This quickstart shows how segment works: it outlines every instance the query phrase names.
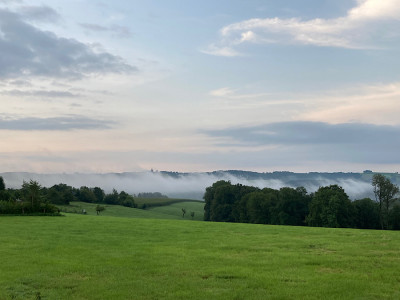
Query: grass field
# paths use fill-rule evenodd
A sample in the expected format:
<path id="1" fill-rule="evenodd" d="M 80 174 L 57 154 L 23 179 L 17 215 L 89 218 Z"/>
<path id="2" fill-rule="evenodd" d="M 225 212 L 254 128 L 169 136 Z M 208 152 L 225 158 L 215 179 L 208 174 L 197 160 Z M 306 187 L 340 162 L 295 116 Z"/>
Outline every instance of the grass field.
<path id="1" fill-rule="evenodd" d="M 170 198 L 141 198 L 135 197 L 134 200 L 135 202 L 138 206 L 140 209 L 144 205 L 148 208 L 152 207 L 167 206 L 173 204 L 185 202 L 204 203 L 203 201 L 186 199 Z"/>
<path id="2" fill-rule="evenodd" d="M 258 225 L 218 223 L 144 218 L 127 218 L 71 214 L 64 217 L 0 217 L 0 299 L 35 299 L 39 292 L 42 299 L 400 299 L 400 245 L 399 232 Z"/>
<path id="3" fill-rule="evenodd" d="M 164 219 L 191 219 L 190 212 L 195 212 L 195 216 L 192 220 L 203 220 L 204 216 L 204 202 L 198 201 L 181 201 L 170 205 L 156 206 L 151 207 L 145 210 L 141 209 L 137 209 L 116 205 L 100 205 L 105 207 L 105 210 L 101 212 L 101 216 L 113 216 L 118 217 L 141 218 Z M 80 213 L 85 210 L 87 215 L 97 215 L 96 210 L 97 204 L 82 202 L 71 202 L 71 204 L 67 206 L 58 205 L 58 207 L 62 209 L 63 212 Z M 182 218 L 182 208 L 186 208 L 187 212 L 184 218 Z"/>
<path id="4" fill-rule="evenodd" d="M 194 201 L 187 202 L 181 202 L 175 203 L 165 206 L 152 207 L 148 209 L 151 212 L 159 213 L 160 214 L 182 218 L 182 208 L 186 209 L 185 219 L 196 220 L 200 221 L 204 219 L 204 202 Z M 192 218 L 190 214 L 192 212 L 194 212 L 194 217 Z"/>

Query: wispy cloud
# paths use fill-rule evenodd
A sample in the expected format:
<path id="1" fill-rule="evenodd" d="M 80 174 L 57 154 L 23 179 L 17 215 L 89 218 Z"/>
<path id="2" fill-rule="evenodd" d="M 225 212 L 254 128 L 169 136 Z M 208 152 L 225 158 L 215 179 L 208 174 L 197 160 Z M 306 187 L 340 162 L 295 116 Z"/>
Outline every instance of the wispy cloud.
<path id="1" fill-rule="evenodd" d="M 132 36 L 132 32 L 131 31 L 128 27 L 117 25 L 106 26 L 102 26 L 97 24 L 85 23 L 80 23 L 79 25 L 85 30 L 89 32 L 97 33 L 102 32 L 109 33 L 116 36 L 126 38 L 128 38 Z"/>
<path id="2" fill-rule="evenodd" d="M 28 117 L 20 118 L 0 117 L 0 130 L 32 131 L 65 131 L 83 129 L 87 130 L 100 129 L 110 129 L 116 122 L 89 118 L 81 116 L 74 116 L 68 116 L 45 118 Z"/>
<path id="3" fill-rule="evenodd" d="M 202 49 L 199 51 L 205 54 L 217 56 L 231 57 L 240 56 L 241 54 L 237 51 L 232 48 L 233 47 L 227 46 L 217 46 L 213 44 L 204 49 Z"/>
<path id="4" fill-rule="evenodd" d="M 210 91 L 209 94 L 210 95 L 214 97 L 229 99 L 237 99 L 235 100 L 246 99 L 265 98 L 271 96 L 271 94 L 269 93 L 239 93 L 238 91 L 228 87 L 223 87 L 225 88 L 222 88 Z M 283 101 L 279 102 L 282 103 Z"/>
<path id="5" fill-rule="evenodd" d="M 333 93 L 309 95 L 307 99 L 307 109 L 299 114 L 296 118 L 311 121 L 320 121 L 327 120 L 331 123 L 356 122 L 361 122 L 379 124 L 399 124 L 400 107 L 399 103 L 400 91 L 400 82 L 394 82 L 389 84 L 383 84 L 370 86 L 358 87 L 348 91 L 337 91 Z"/>
<path id="6" fill-rule="evenodd" d="M 1 91 L 0 94 L 19 97 L 24 96 L 40 97 L 51 98 L 75 98 L 81 96 L 78 94 L 67 91 L 47 90 L 22 90 L 12 89 L 14 90 L 9 90 Z"/>
<path id="7" fill-rule="evenodd" d="M 322 47 L 334 47 L 354 49 L 371 48 L 376 48 L 381 47 L 380 43 L 384 40 L 399 40 L 399 35 L 393 34 L 399 26 L 400 14 L 400 0 L 358 0 L 357 6 L 349 10 L 345 16 L 332 19 L 323 19 L 319 18 L 310 20 L 303 20 L 300 18 L 283 19 L 279 18 L 251 19 L 225 26 L 220 31 L 221 39 L 219 44 L 211 44 L 208 49 L 202 52 L 213 55 L 235 56 L 239 53 L 235 48 L 241 45 L 252 43 L 255 44 L 269 44 L 273 43 L 286 44 L 311 45 Z M 386 26 L 384 31 L 380 30 L 382 26 Z M 394 30 L 387 30 L 388 26 Z"/>

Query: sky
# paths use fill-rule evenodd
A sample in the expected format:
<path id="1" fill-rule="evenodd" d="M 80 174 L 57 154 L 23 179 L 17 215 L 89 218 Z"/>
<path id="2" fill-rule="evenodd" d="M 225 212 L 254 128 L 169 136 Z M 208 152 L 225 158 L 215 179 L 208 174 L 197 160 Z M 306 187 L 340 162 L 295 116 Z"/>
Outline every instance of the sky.
<path id="1" fill-rule="evenodd" d="M 400 61 L 400 0 L 220 0 L 216 1 L 168 0 L 163 1 L 31 0 L 0 0 L 0 172 L 72 173 L 77 172 L 97 173 L 142 171 L 151 169 L 184 172 L 196 172 L 239 169 L 263 172 L 280 171 L 307 172 L 361 172 L 365 170 L 396 172 L 400 169 Z"/>

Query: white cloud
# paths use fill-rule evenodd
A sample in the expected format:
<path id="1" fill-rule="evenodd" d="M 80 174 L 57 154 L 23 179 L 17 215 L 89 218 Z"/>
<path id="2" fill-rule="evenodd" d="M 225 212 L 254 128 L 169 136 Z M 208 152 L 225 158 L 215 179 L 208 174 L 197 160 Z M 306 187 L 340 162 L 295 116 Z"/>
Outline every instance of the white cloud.
<path id="1" fill-rule="evenodd" d="M 209 95 L 216 97 L 228 99 L 234 99 L 238 100 L 245 99 L 249 99 L 264 98 L 264 100 L 272 100 L 269 98 L 273 95 L 270 93 L 240 93 L 236 90 L 229 87 L 225 87 L 219 89 L 213 90 L 209 92 Z"/>
<path id="2" fill-rule="evenodd" d="M 200 50 L 202 53 L 211 55 L 218 56 L 231 57 L 240 56 L 241 54 L 230 47 L 219 47 L 212 44 L 213 45 L 210 45 L 205 49 Z"/>
<path id="3" fill-rule="evenodd" d="M 385 19 L 389 18 L 400 19 L 400 2 L 397 0 L 358 0 L 359 5 L 349 11 L 348 16 L 351 19 L 359 19 L 363 20 L 370 19 Z"/>
<path id="4" fill-rule="evenodd" d="M 212 51 L 202 51 L 205 53 L 213 55 L 230 56 L 236 51 L 234 48 L 241 44 L 249 43 L 266 44 L 273 43 L 294 44 L 311 45 L 325 47 L 335 47 L 355 49 L 362 48 L 376 48 L 377 41 L 373 41 L 378 37 L 373 33 L 379 30 L 381 23 L 397 21 L 400 21 L 400 0 L 359 0 L 358 5 L 347 12 L 346 16 L 332 19 L 322 19 L 318 18 L 310 20 L 303 20 L 299 18 L 284 19 L 278 18 L 267 18 L 263 19 L 257 18 L 247 20 L 225 26 L 220 30 L 221 40 L 219 44 L 211 44 Z M 393 32 L 397 29 L 398 23 L 397 27 L 393 26 L 393 31 L 387 29 L 383 30 L 384 35 L 381 30 L 379 34 L 383 39 L 385 34 L 390 34 L 393 38 Z"/>
<path id="5" fill-rule="evenodd" d="M 228 87 L 224 87 L 219 89 L 210 91 L 209 95 L 216 97 L 224 97 L 233 95 L 235 92 L 235 91 Z"/>

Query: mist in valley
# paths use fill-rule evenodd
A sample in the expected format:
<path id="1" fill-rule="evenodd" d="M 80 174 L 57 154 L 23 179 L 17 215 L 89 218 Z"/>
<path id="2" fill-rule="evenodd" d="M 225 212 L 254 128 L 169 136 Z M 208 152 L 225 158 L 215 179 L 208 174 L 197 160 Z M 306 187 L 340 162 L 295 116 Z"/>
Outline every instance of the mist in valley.
<path id="1" fill-rule="evenodd" d="M 283 187 L 295 187 L 304 186 L 309 193 L 315 192 L 319 187 L 335 184 L 342 186 L 352 200 L 368 197 L 374 198 L 371 182 L 368 178 L 362 178 L 360 173 L 311 173 L 279 173 L 258 173 L 242 171 L 221 171 L 205 173 L 148 172 L 90 174 L 75 173 L 71 174 L 49 174 L 27 173 L 0 173 L 4 180 L 7 187 L 12 188 L 20 188 L 24 181 L 35 180 L 45 187 L 50 187 L 56 184 L 63 183 L 78 188 L 82 186 L 93 187 L 100 187 L 108 193 L 114 189 L 136 195 L 145 192 L 159 192 L 171 198 L 184 198 L 202 200 L 206 188 L 219 180 L 229 181 L 233 184 L 240 184 L 262 188 L 266 187 L 276 189 Z M 396 182 L 399 176 L 394 176 Z"/>

